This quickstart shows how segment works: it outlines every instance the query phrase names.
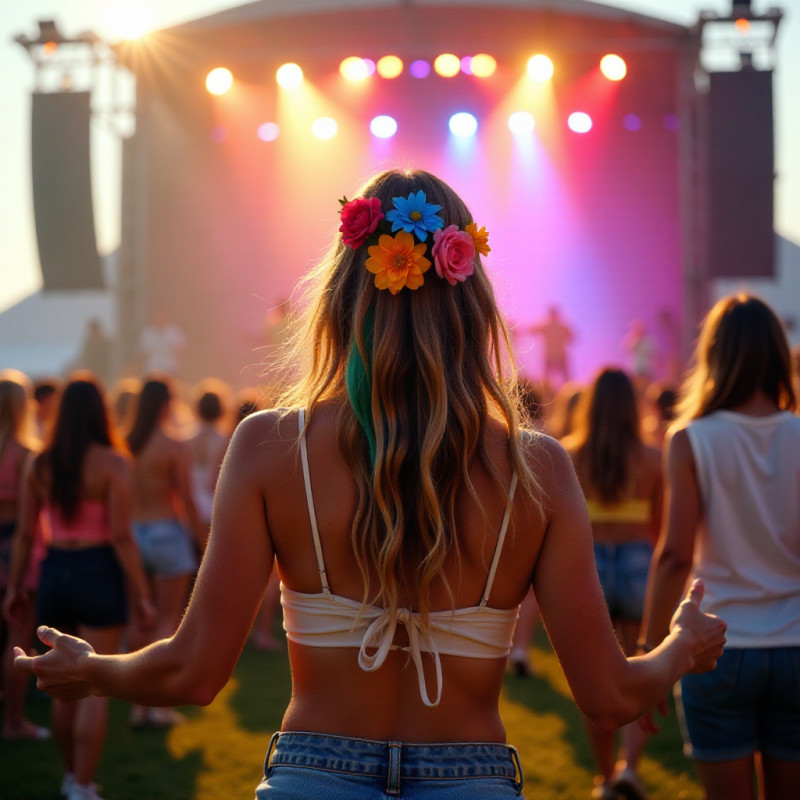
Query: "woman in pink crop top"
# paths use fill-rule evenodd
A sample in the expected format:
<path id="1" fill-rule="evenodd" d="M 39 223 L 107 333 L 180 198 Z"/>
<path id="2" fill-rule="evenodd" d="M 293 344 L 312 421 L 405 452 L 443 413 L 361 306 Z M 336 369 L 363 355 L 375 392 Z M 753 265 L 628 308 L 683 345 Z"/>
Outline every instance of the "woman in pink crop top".
<path id="1" fill-rule="evenodd" d="M 646 657 L 626 659 L 619 649 L 598 583 L 585 505 L 568 456 L 553 439 L 521 432 L 517 396 L 506 370 L 508 337 L 481 259 L 489 252 L 488 237 L 450 187 L 423 170 L 391 170 L 378 175 L 341 207 L 341 234 L 308 280 L 308 315 L 297 323 L 311 356 L 282 400 L 288 408 L 253 414 L 237 427 L 219 480 L 209 543 L 186 615 L 174 635 L 134 654 L 98 656 L 87 643 L 48 628 L 39 635 L 53 649 L 39 658 L 17 657 L 20 668 L 35 671 L 42 687 L 60 697 L 110 694 L 151 705 L 210 702 L 230 677 L 265 590 L 274 560 L 283 584 L 294 691 L 257 793 L 260 798 L 373 797 L 518 797 L 522 786 L 514 749 L 507 745 L 498 705 L 516 609 L 533 584 L 545 623 L 580 708 L 609 730 L 635 718 L 654 705 L 683 671 L 711 669 L 722 647 L 724 623 L 699 611 L 700 586 L 680 605 L 667 640 Z"/>
<path id="2" fill-rule="evenodd" d="M 99 653 L 117 653 L 126 619 L 128 588 L 135 601 L 134 611 L 146 624 L 152 624 L 154 613 L 139 556 L 131 533 L 128 459 L 116 444 L 101 391 L 91 375 L 82 373 L 67 384 L 60 399 L 53 435 L 46 449 L 33 460 L 24 487 L 20 519 L 16 535 L 9 588 L 3 611 L 10 613 L 25 590 L 21 580 L 30 557 L 36 523 L 41 518 L 44 537 L 49 547 L 44 560 L 37 599 L 37 616 L 40 623 L 54 625 L 84 638 Z M 91 781 L 102 751 L 108 710 L 107 698 L 87 697 L 53 704 L 54 728 L 65 765 L 65 777 L 62 790 L 69 800 L 100 800 Z"/>
<path id="3" fill-rule="evenodd" d="M 38 443 L 32 438 L 33 421 L 31 400 L 32 388 L 27 376 L 14 370 L 5 370 L 0 373 L 0 600 L 4 596 L 8 585 L 13 537 L 19 515 L 21 487 L 24 471 Z M 26 600 L 18 602 L 7 621 L 0 614 L 0 641 L 5 641 L 2 651 L 2 679 L 3 703 L 2 740 L 49 738 L 50 732 L 26 719 L 24 709 L 28 678 L 13 668 L 13 647 L 18 646 L 27 649 L 32 645 L 35 627 L 35 594 L 38 582 L 38 572 L 41 556 L 37 553 L 23 579 L 28 593 Z"/>
<path id="4" fill-rule="evenodd" d="M 659 451 L 642 442 L 636 393 L 631 379 L 623 370 L 607 367 L 599 371 L 581 398 L 577 409 L 575 430 L 561 442 L 570 455 L 587 502 L 594 540 L 594 552 L 599 577 L 610 615 L 625 655 L 634 655 L 641 621 L 648 571 L 660 520 L 662 483 Z M 641 726 L 633 722 L 621 731 L 619 752 L 615 751 L 617 735 L 587 723 L 586 728 L 598 769 L 592 797 L 611 800 L 619 794 L 641 800 L 647 796 L 635 770 L 648 736 Z"/>

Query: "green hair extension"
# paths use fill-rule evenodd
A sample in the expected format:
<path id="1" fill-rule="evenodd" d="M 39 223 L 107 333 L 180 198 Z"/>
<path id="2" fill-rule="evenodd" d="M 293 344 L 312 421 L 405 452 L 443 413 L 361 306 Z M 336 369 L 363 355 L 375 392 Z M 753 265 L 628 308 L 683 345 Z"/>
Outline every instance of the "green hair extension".
<path id="1" fill-rule="evenodd" d="M 372 414 L 372 392 L 371 369 L 374 328 L 374 310 L 371 306 L 364 316 L 363 335 L 368 365 L 364 363 L 360 353 L 354 336 L 351 344 L 345 371 L 345 382 L 349 400 L 358 421 L 365 433 L 367 438 L 371 463 L 374 468 L 376 460 L 376 436 L 374 422 Z"/>

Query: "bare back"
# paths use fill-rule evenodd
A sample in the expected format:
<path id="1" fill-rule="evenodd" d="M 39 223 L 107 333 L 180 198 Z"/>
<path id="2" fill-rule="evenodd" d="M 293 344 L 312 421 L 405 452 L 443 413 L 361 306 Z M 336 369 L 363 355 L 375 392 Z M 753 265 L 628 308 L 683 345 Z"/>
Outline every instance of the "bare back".
<path id="1" fill-rule="evenodd" d="M 482 659 L 443 655 L 443 688 L 441 704 L 435 708 L 425 707 L 419 695 L 416 672 L 405 651 L 392 651 L 380 670 L 369 673 L 357 666 L 357 650 L 351 647 L 321 648 L 290 643 L 294 693 L 283 723 L 284 729 L 318 731 L 371 738 L 411 741 L 452 741 L 462 739 L 505 741 L 505 734 L 498 712 L 498 699 L 505 668 L 505 659 Z M 292 414 L 275 426 L 275 416 L 262 415 L 260 429 L 264 443 L 259 476 L 266 507 L 267 523 L 282 582 L 295 592 L 318 593 L 321 588 L 296 445 L 297 417 Z M 351 525 L 357 502 L 357 487 L 337 449 L 335 426 L 337 408 L 330 406 L 317 408 L 307 431 L 310 472 L 319 531 L 332 593 L 362 601 L 363 584 L 351 546 Z M 492 482 L 485 469 L 474 465 L 471 476 L 489 518 L 485 519 L 466 490 L 458 497 L 456 513 L 461 558 L 451 557 L 444 570 L 455 595 L 451 603 L 442 583 L 433 591 L 433 610 L 472 607 L 481 599 L 506 504 L 505 495 Z M 531 500 L 517 498 L 513 522 L 503 547 L 488 606 L 495 608 L 516 608 L 527 592 L 546 525 Z M 494 422 L 487 433 L 489 452 L 510 484 L 511 476 L 504 429 Z M 433 682 L 433 660 L 422 654 L 427 680 Z M 405 645 L 405 632 L 395 637 L 395 644 Z M 336 678 L 337 692 L 331 692 L 331 676 Z"/>
<path id="2" fill-rule="evenodd" d="M 132 471 L 132 512 L 134 521 L 143 521 L 159 519 L 170 519 L 179 516 L 181 498 L 188 468 L 188 452 L 183 444 L 165 434 L 162 430 L 156 429 L 150 437 L 141 451 L 135 455 Z"/>

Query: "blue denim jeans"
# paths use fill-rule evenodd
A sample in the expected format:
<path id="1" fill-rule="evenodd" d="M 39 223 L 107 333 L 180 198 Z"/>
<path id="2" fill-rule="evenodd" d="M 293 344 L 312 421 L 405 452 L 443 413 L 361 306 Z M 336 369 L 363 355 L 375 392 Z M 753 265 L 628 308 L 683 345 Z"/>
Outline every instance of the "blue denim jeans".
<path id="1" fill-rule="evenodd" d="M 614 619 L 637 622 L 642 618 L 649 566 L 653 550 L 652 545 L 646 541 L 615 543 L 594 542 L 594 552 L 598 574 L 610 615 Z"/>
<path id="2" fill-rule="evenodd" d="M 520 798 L 522 790 L 522 774 L 516 750 L 509 745 L 494 743 L 407 744 L 301 732 L 284 732 L 273 735 L 265 761 L 265 776 L 256 791 L 256 800 L 384 800 L 389 797 L 407 800 L 459 800 Z"/>
<path id="3" fill-rule="evenodd" d="M 776 759 L 800 762 L 800 647 L 776 647 L 772 648 L 726 648 L 714 671 L 684 676 L 675 691 L 686 755 L 700 761 L 729 761 L 749 756 L 758 751 Z"/>

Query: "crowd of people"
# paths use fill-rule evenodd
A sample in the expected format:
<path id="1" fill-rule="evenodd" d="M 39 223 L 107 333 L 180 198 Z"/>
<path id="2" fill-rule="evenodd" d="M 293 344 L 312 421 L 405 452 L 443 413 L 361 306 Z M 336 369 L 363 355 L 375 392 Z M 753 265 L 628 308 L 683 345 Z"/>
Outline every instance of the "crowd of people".
<path id="1" fill-rule="evenodd" d="M 92 374 L 76 373 L 52 389 L 50 412 L 21 373 L 0 374 L 0 552 L 4 598 L 3 737 L 45 738 L 50 734 L 24 717 L 25 682 L 31 673 L 54 698 L 53 728 L 66 768 L 61 792 L 70 800 L 98 800 L 93 778 L 105 738 L 108 696 L 131 702 L 131 726 L 181 724 L 175 705 L 210 702 L 229 677 L 247 637 L 263 648 L 281 647 L 271 629 L 280 598 L 293 680 L 291 703 L 269 749 L 258 798 L 515 797 L 523 792 L 519 756 L 507 742 L 497 707 L 504 671 L 534 675 L 529 638 L 540 615 L 583 718 L 598 774 L 586 793 L 600 800 L 648 798 L 636 765 L 654 726 L 650 715 L 674 686 L 686 745 L 710 800 L 752 800 L 756 777 L 765 800 L 792 800 L 800 783 L 800 425 L 787 338 L 773 310 L 754 296 L 723 298 L 708 314 L 683 386 L 656 383 L 609 364 L 582 385 L 560 364 L 563 385 L 557 392 L 509 373 L 511 341 L 483 266 L 489 240 L 455 192 L 428 172 L 392 170 L 378 175 L 341 209 L 341 235 L 307 281 L 307 300 L 283 368 L 308 347 L 311 363 L 277 401 L 281 408 L 256 413 L 253 398 L 242 399 L 234 422 L 230 388 L 209 378 L 184 397 L 164 374 L 119 383 L 108 398 Z M 28 655 L 36 623 L 44 654 Z"/>

